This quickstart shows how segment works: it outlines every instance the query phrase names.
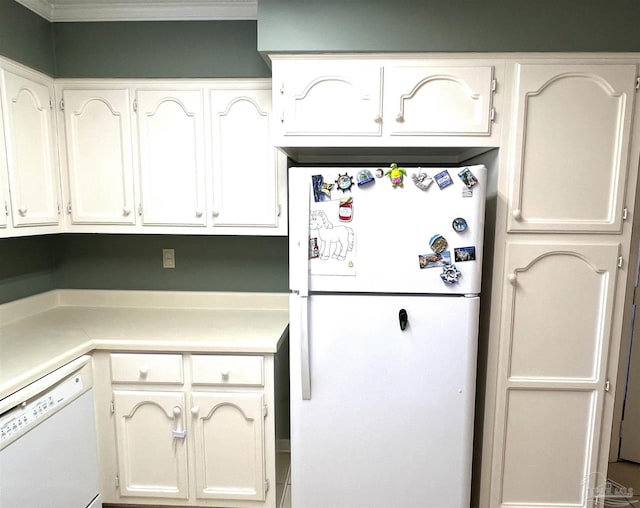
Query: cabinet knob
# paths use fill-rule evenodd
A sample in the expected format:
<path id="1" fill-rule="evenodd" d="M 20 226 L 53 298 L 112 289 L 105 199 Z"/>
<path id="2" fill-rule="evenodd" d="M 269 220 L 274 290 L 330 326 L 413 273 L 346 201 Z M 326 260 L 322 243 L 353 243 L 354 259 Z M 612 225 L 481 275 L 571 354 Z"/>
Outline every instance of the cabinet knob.
<path id="1" fill-rule="evenodd" d="M 196 210 L 195 215 L 198 218 L 202 217 L 203 213 L 203 211 L 201 210 Z"/>
<path id="2" fill-rule="evenodd" d="M 517 282 L 517 275 L 514 273 L 510 273 L 507 278 L 509 282 L 512 286 L 515 286 Z"/>
<path id="3" fill-rule="evenodd" d="M 144 379 L 145 378 L 147 377 L 149 370 L 147 366 L 144 366 L 139 369 L 139 373 L 140 377 Z"/>
<path id="4" fill-rule="evenodd" d="M 125 216 L 129 216 L 131 212 L 131 209 L 128 207 L 124 207 L 123 210 L 123 215 Z"/>
<path id="5" fill-rule="evenodd" d="M 228 380 L 230 375 L 230 370 L 226 370 L 228 371 L 223 371 L 222 370 L 221 375 L 223 379 L 224 380 Z"/>
<path id="6" fill-rule="evenodd" d="M 403 113 L 398 113 L 398 115 L 396 117 L 396 121 L 401 123 L 404 122 L 404 117 Z"/>
<path id="7" fill-rule="evenodd" d="M 382 119 L 381 115 L 379 114 L 374 117 L 374 122 L 379 123 L 381 123 Z"/>
<path id="8" fill-rule="evenodd" d="M 218 217 L 220 213 L 220 211 L 216 209 L 212 211 L 212 216 L 214 217 Z"/>
<path id="9" fill-rule="evenodd" d="M 23 206 L 18 209 L 19 214 L 24 217 L 25 216 L 26 216 L 28 209 L 26 206 Z"/>
<path id="10" fill-rule="evenodd" d="M 520 209 L 514 209 L 512 212 L 512 216 L 518 221 L 520 221 L 522 218 L 522 213 Z"/>
<path id="11" fill-rule="evenodd" d="M 199 406 L 193 406 L 191 409 L 191 414 L 195 417 L 197 417 L 199 413 Z"/>

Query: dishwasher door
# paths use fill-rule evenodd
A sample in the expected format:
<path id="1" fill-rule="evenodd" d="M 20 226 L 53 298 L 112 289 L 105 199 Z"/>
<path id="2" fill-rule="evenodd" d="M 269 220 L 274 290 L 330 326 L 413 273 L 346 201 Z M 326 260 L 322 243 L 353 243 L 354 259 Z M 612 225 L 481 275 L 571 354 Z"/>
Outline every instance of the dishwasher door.
<path id="1" fill-rule="evenodd" d="M 1 417 L 3 437 L 9 444 L 0 449 L 0 507 L 15 508 L 83 508 L 100 506 L 99 485 L 99 474 L 90 363 L 86 363 L 82 368 L 32 397 L 20 403 Z"/>

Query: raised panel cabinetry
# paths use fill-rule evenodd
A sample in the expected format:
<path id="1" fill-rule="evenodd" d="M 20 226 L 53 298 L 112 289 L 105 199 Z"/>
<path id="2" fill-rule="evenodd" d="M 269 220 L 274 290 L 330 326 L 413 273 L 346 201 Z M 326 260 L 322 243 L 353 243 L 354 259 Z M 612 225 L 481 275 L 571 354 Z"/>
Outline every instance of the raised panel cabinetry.
<path id="1" fill-rule="evenodd" d="M 210 92 L 212 135 L 211 150 L 213 186 L 212 226 L 231 229 L 249 227 L 258 228 L 277 228 L 284 217 L 280 201 L 287 202 L 281 194 L 285 191 L 280 184 L 280 168 L 286 165 L 283 155 L 274 148 L 270 139 L 271 115 L 271 86 L 259 87 L 250 83 L 245 90 L 239 85 L 231 85 L 226 89 L 219 87 Z"/>
<path id="2" fill-rule="evenodd" d="M 495 68 L 502 63 L 397 58 L 384 60 L 374 58 L 326 59 L 322 57 L 301 59 L 287 56 L 273 56 L 274 132 L 277 146 L 287 147 L 322 146 L 378 146 L 401 147 L 449 145 L 468 146 L 498 146 L 499 132 L 495 127 L 494 95 L 496 90 Z"/>
<path id="3" fill-rule="evenodd" d="M 2 101 L 4 118 L 4 131 L 6 143 L 6 156 L 11 198 L 10 202 L 12 223 L 15 228 L 29 228 L 22 234 L 33 234 L 59 231 L 61 202 L 59 175 L 56 156 L 56 144 L 55 125 L 52 112 L 53 102 L 53 80 L 3 63 L 1 74 Z"/>
<path id="4" fill-rule="evenodd" d="M 143 225 L 172 226 L 206 226 L 205 151 L 204 140 L 203 95 L 200 89 L 188 90 L 138 90 L 136 94 L 138 126 L 139 163 L 141 183 L 142 221 Z"/>
<path id="5" fill-rule="evenodd" d="M 622 228 L 624 201 L 628 170 L 631 124 L 634 107 L 637 69 L 635 64 L 561 65 L 523 63 L 515 66 L 515 123 L 512 159 L 512 182 L 510 190 L 508 219 L 510 231 L 572 232 L 620 232 Z"/>
<path id="6" fill-rule="evenodd" d="M 61 156 L 66 207 L 66 231 L 75 232 L 263 235 L 283 235 L 287 233 L 286 207 L 286 156 L 274 148 L 270 138 L 271 118 L 271 81 L 262 80 L 224 80 L 176 82 L 160 81 L 83 80 L 60 80 L 56 86 L 59 107 L 58 118 L 61 134 Z"/>
<path id="7" fill-rule="evenodd" d="M 274 355 L 123 353 L 95 352 L 94 367 L 101 380 L 96 381 L 99 445 L 103 467 L 103 502 L 110 503 L 249 508 L 276 508 L 275 467 Z"/>
<path id="8" fill-rule="evenodd" d="M 60 138 L 64 140 L 62 154 L 63 164 L 66 168 L 67 201 L 66 209 L 71 225 L 92 224 L 96 225 L 123 224 L 133 225 L 136 221 L 131 123 L 131 103 L 129 90 L 125 87 L 117 89 L 91 88 L 71 88 L 67 85 L 59 89 L 61 124 L 65 129 Z"/>
<path id="9" fill-rule="evenodd" d="M 603 505 L 617 366 L 615 361 L 620 345 L 631 238 L 631 229 L 640 150 L 636 100 L 637 64 L 621 58 L 616 62 L 588 59 L 565 61 L 532 60 L 512 63 L 513 87 L 512 132 L 506 137 L 497 194 L 509 198 L 498 205 L 488 370 L 488 399 L 492 401 L 485 413 L 485 440 L 492 443 L 482 462 L 487 488 L 482 490 L 480 506 L 491 508 L 518 506 L 573 506 L 587 508 Z"/>

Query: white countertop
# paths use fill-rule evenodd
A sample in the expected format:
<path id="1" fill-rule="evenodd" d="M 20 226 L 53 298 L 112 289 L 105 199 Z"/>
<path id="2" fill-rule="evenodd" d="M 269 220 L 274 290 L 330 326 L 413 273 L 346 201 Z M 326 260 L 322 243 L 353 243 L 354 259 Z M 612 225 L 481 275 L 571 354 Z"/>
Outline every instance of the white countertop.
<path id="1" fill-rule="evenodd" d="M 55 290 L 0 306 L 0 400 L 8 395 L 79 356 L 97 349 L 124 351 L 199 352 L 222 353 L 275 353 L 288 325 L 288 295 L 281 293 L 226 293 L 76 290 Z"/>

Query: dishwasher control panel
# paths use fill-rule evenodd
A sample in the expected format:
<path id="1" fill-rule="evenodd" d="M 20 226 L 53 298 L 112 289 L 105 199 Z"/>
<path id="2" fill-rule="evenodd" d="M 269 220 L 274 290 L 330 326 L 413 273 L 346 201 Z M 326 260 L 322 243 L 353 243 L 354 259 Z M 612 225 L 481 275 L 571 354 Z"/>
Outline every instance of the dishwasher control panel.
<path id="1" fill-rule="evenodd" d="M 0 416 L 0 447 L 8 443 L 29 430 L 41 421 L 55 413 L 84 391 L 84 384 L 81 374 L 76 374 L 63 381 L 31 399 L 23 402 Z"/>

